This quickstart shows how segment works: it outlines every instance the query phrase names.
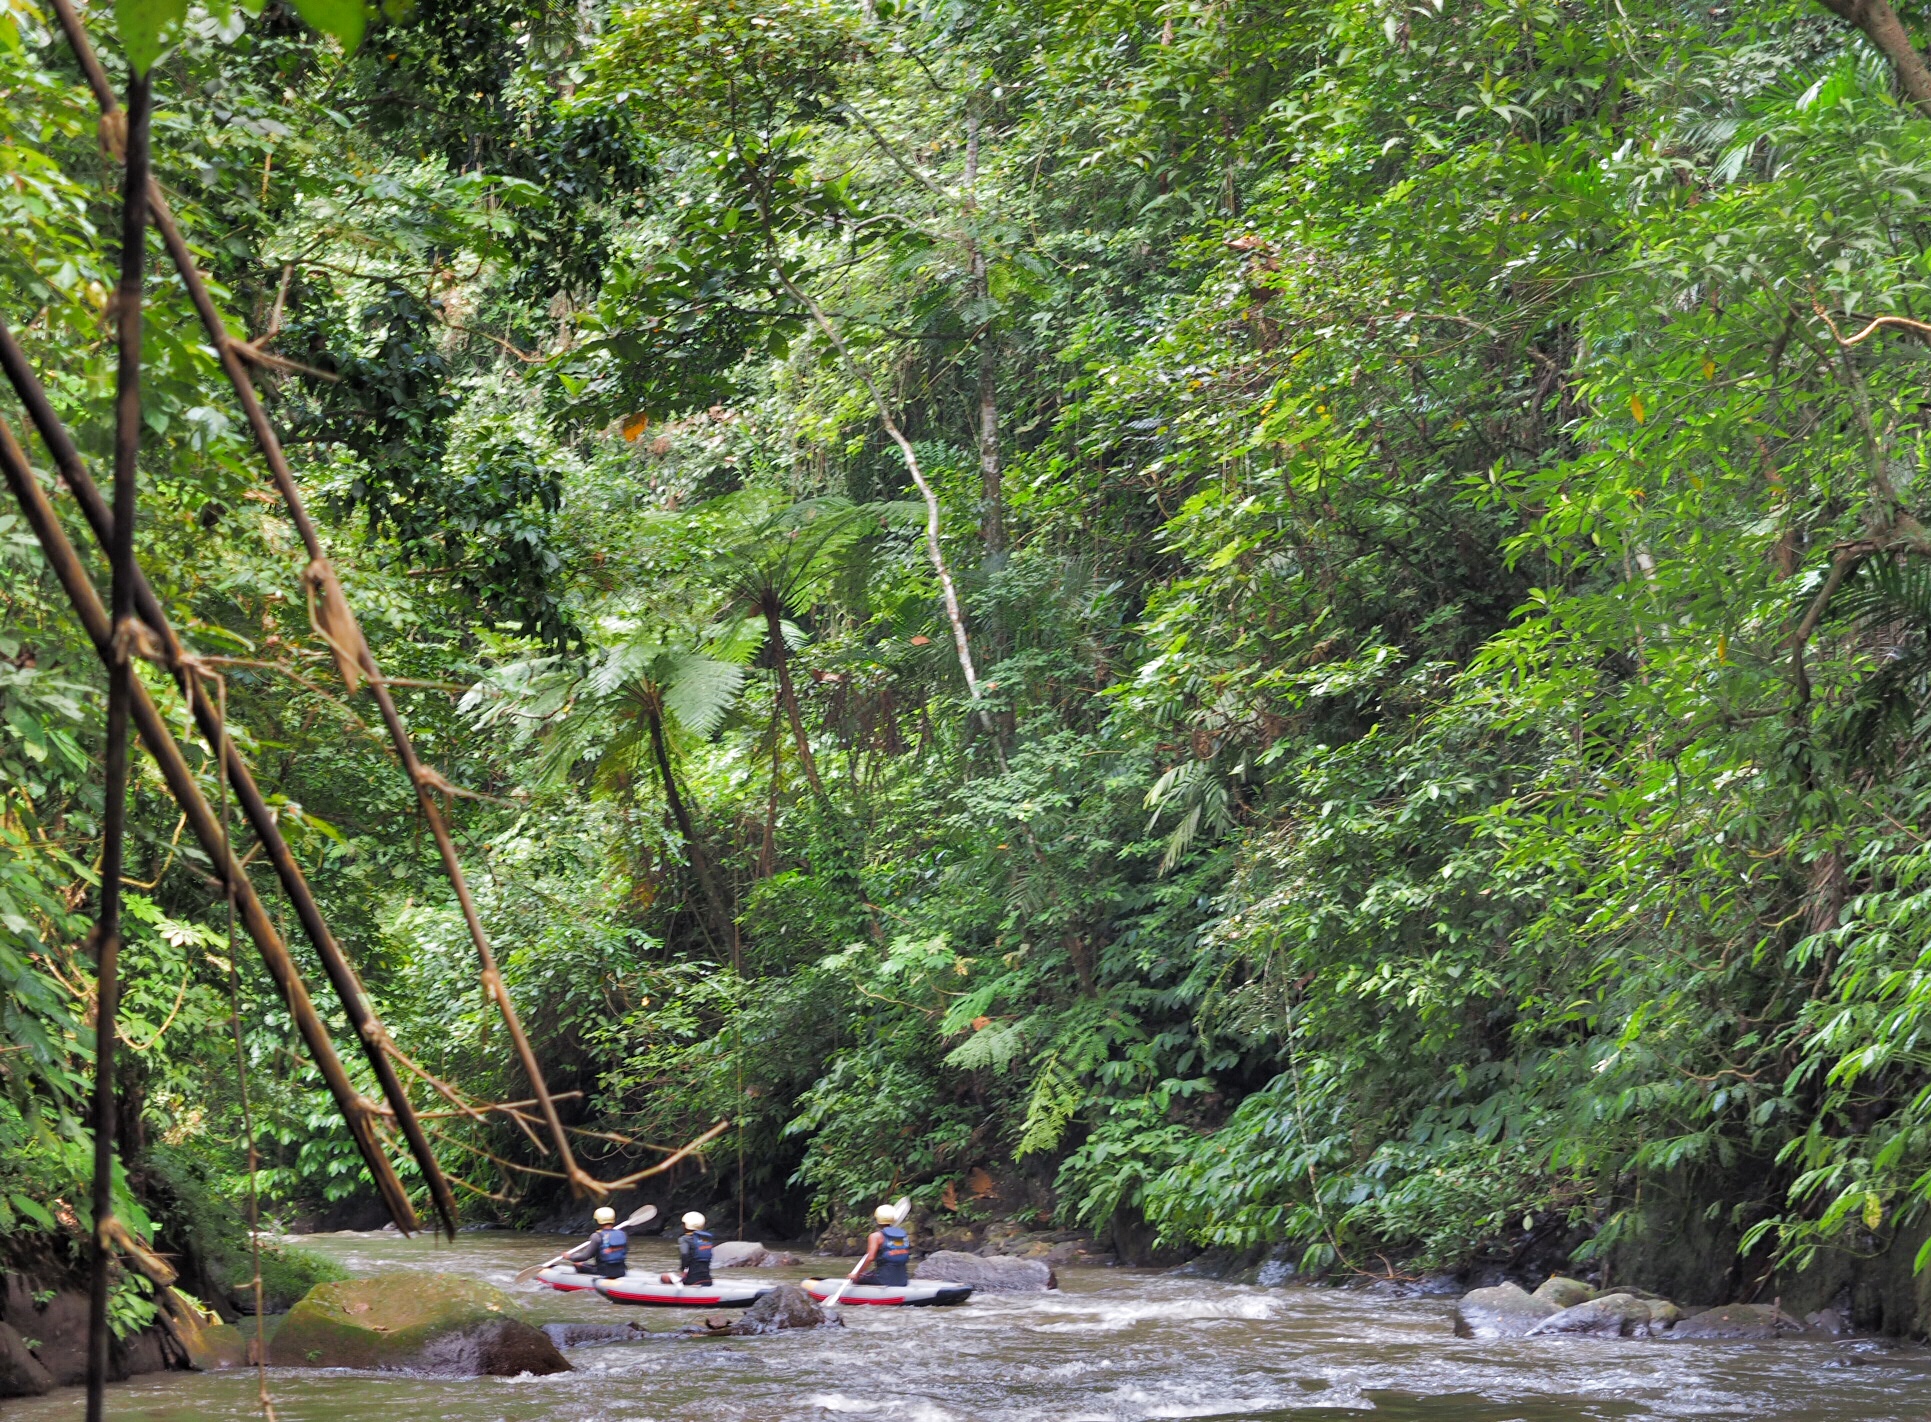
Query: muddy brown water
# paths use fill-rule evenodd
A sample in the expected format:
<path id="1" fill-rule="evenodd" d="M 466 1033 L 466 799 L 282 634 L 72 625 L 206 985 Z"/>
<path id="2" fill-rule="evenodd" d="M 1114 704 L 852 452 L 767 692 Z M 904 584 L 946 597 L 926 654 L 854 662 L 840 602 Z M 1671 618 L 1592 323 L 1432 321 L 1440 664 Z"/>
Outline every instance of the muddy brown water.
<path id="1" fill-rule="evenodd" d="M 1375 1418 L 1415 1422 L 1592 1422 L 1596 1419 L 1751 1419 L 1755 1422 L 1931 1422 L 1931 1350 L 1865 1341 L 1750 1345 L 1591 1340 L 1465 1341 L 1451 1336 L 1449 1300 L 1399 1297 L 1393 1290 L 1244 1287 L 1146 1270 L 1063 1270 L 1060 1292 L 1025 1296 L 981 1295 L 950 1309 L 845 1308 L 845 1329 L 726 1341 L 672 1337 L 692 1311 L 621 1308 L 599 1298 L 525 1286 L 523 1294 L 537 1322 L 637 1320 L 653 1331 L 649 1339 L 568 1350 L 576 1372 L 539 1379 L 435 1379 L 338 1371 L 270 1370 L 273 1401 L 283 1422 L 928 1422 L 1140 1422 L 1144 1419 L 1216 1418 L 1232 1422 L 1315 1422 Z M 509 1287 L 516 1271 L 575 1241 L 480 1231 L 450 1243 L 358 1232 L 302 1239 L 358 1273 L 417 1267 L 469 1274 Z M 108 1415 L 126 1422 L 239 1421 L 259 1417 L 253 1373 L 152 1375 L 112 1389 Z M 78 1390 L 0 1405 L 9 1422 L 68 1422 L 83 1415 Z M 849 1268 L 849 1261 L 820 1259 L 758 1276 L 795 1279 Z M 644 1239 L 632 1251 L 645 1268 L 669 1267 L 672 1245 Z"/>

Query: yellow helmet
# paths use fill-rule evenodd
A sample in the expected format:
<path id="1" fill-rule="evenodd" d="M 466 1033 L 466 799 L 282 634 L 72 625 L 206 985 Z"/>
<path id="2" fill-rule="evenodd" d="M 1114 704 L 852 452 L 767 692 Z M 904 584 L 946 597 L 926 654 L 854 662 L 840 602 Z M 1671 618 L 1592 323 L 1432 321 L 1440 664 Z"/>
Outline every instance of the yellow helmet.
<path id="1" fill-rule="evenodd" d="M 706 1224 L 706 1219 L 704 1215 L 698 1212 L 693 1211 L 685 1214 L 682 1218 L 683 1224 L 688 1228 L 694 1230 L 702 1230 Z"/>
<path id="2" fill-rule="evenodd" d="M 593 1216 L 596 1223 L 600 1225 L 610 1225 L 615 1223 L 616 1213 L 612 1207 L 604 1206 L 596 1209 Z"/>
<path id="3" fill-rule="evenodd" d="M 898 1216 L 894 1207 L 890 1205 L 880 1205 L 875 1209 L 874 1214 L 875 1221 L 882 1225 L 894 1225 L 898 1223 Z"/>

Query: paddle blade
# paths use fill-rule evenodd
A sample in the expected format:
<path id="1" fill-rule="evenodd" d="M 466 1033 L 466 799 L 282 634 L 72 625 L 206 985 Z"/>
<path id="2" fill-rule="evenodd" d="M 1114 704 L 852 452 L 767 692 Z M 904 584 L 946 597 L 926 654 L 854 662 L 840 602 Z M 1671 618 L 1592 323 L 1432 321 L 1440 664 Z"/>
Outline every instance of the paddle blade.
<path id="1" fill-rule="evenodd" d="M 658 1213 L 658 1207 L 653 1204 L 644 1206 L 623 1221 L 619 1228 L 628 1229 L 635 1226 L 647 1223 L 656 1217 Z"/>
<path id="2" fill-rule="evenodd" d="M 519 1284 L 527 1282 L 533 1279 L 545 1269 L 562 1262 L 563 1255 L 529 1267 L 517 1274 L 514 1281 Z"/>
<path id="3" fill-rule="evenodd" d="M 909 1197 L 901 1197 L 893 1206 L 894 1224 L 902 1224 L 909 1214 L 912 1208 L 912 1203 Z"/>

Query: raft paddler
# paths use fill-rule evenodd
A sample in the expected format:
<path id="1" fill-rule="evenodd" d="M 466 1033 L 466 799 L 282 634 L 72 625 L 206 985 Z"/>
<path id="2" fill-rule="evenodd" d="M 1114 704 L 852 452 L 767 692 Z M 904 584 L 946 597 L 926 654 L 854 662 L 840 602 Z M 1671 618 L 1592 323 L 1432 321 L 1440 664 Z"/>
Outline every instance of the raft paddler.
<path id="1" fill-rule="evenodd" d="M 660 1276 L 660 1283 L 691 1286 L 712 1286 L 711 1261 L 716 1242 L 706 1228 L 706 1217 L 692 1210 L 681 1218 L 687 1231 L 679 1240 L 679 1267 L 677 1273 L 665 1273 Z"/>
<path id="2" fill-rule="evenodd" d="M 617 1279 L 626 1276 L 628 1233 L 618 1225 L 614 1208 L 604 1206 L 596 1209 L 593 1218 L 598 1227 L 586 1242 L 563 1256 L 573 1263 L 579 1273 L 593 1274 L 606 1278 Z"/>
<path id="3" fill-rule="evenodd" d="M 900 1223 L 900 1212 L 892 1205 L 881 1205 L 874 1212 L 875 1220 L 880 1227 L 869 1235 L 866 1254 L 848 1276 L 853 1284 L 864 1286 L 904 1287 L 909 1283 L 908 1266 L 910 1255 L 909 1236 Z"/>

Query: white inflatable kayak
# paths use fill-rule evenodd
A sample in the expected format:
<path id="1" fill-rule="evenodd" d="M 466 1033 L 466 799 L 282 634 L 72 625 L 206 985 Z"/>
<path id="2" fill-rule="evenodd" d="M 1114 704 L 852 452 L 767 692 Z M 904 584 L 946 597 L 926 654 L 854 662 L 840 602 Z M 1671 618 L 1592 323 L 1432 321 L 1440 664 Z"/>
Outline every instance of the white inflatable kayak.
<path id="1" fill-rule="evenodd" d="M 560 1292 L 590 1291 L 599 1280 L 599 1275 L 580 1272 L 570 1265 L 559 1265 L 544 1269 L 535 1276 L 536 1281 Z"/>
<path id="2" fill-rule="evenodd" d="M 746 1307 L 773 1288 L 772 1284 L 730 1281 L 698 1286 L 663 1283 L 653 1274 L 631 1274 L 619 1279 L 595 1279 L 592 1286 L 606 1298 L 614 1303 L 668 1307 Z"/>
<path id="3" fill-rule="evenodd" d="M 847 1287 L 839 1298 L 839 1305 L 913 1306 L 948 1306 L 964 1303 L 973 1291 L 972 1287 L 938 1280 L 915 1280 L 904 1286 L 854 1285 Z M 802 1284 L 805 1291 L 815 1300 L 823 1302 L 836 1292 L 841 1281 L 809 1279 Z"/>

